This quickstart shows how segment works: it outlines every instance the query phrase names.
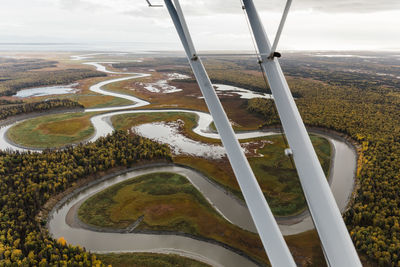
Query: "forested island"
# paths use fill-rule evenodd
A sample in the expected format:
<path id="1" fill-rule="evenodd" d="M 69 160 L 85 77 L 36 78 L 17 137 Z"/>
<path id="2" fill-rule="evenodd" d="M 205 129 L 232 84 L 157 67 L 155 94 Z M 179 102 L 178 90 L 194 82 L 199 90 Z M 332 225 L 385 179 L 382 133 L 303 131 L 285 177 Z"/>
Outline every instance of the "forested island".
<path id="1" fill-rule="evenodd" d="M 39 221 L 35 219 L 43 204 L 53 196 L 64 191 L 83 178 L 121 166 L 131 166 L 140 162 L 153 162 L 158 160 L 167 161 L 171 158 L 168 146 L 152 142 L 144 138 L 123 132 L 117 132 L 112 135 L 89 144 L 72 147 L 59 151 L 45 151 L 41 153 L 14 153 L 0 152 L 0 188 L 2 197 L 0 201 L 1 210 L 0 239 L 0 260 L 7 266 L 13 263 L 19 265 L 46 266 L 56 264 L 71 266 L 82 264 L 86 266 L 100 264 L 96 257 L 86 252 L 82 248 L 66 245 L 64 241 L 50 239 L 46 232 L 42 230 L 40 224 L 44 225 L 47 221 Z"/>

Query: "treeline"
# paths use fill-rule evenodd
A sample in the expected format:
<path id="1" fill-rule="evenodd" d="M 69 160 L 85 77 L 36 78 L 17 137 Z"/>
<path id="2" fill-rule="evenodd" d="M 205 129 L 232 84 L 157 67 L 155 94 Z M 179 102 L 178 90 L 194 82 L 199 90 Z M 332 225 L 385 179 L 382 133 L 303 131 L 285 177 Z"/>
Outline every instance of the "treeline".
<path id="1" fill-rule="evenodd" d="M 242 67 L 234 62 L 223 60 L 205 59 L 204 62 L 211 80 L 215 84 L 220 83 L 240 87 L 259 92 L 269 93 L 270 92 L 269 88 L 266 88 L 264 81 L 259 79 L 253 74 L 245 73 L 241 73 L 238 76 L 238 70 L 242 69 Z M 147 60 L 143 62 L 130 62 L 113 64 L 113 67 L 118 68 L 130 68 L 134 67 L 139 68 L 143 68 L 143 67 L 156 69 L 160 72 L 178 72 L 186 75 L 193 76 L 193 74 L 188 64 L 188 60 L 185 58 L 155 58 L 157 59 Z M 183 79 L 175 82 L 197 82 L 193 79 Z"/>
<path id="2" fill-rule="evenodd" d="M 182 65 L 187 66 L 188 62 L 188 60 L 184 57 L 162 57 L 160 58 L 147 58 L 144 60 L 140 62 L 128 62 L 114 63 L 111 65 L 115 68 L 121 68 L 119 69 L 128 68 L 157 68 L 161 66 L 163 67 L 175 65 L 181 66 Z"/>
<path id="3" fill-rule="evenodd" d="M 396 89 L 400 88 L 400 62 L 392 56 L 382 54 L 370 55 L 362 55 L 351 57 L 328 57 L 297 53 L 284 54 L 280 61 L 285 75 L 294 77 L 315 79 L 331 85 L 342 86 L 351 86 L 366 90 L 375 90 L 378 86 L 390 87 Z M 241 60 L 239 63 L 247 69 L 254 70 L 258 70 L 253 61 L 249 60 Z"/>
<path id="4" fill-rule="evenodd" d="M 234 60 L 218 59 L 206 58 L 204 61 L 204 65 L 208 72 L 212 83 L 217 84 L 217 83 L 230 85 L 240 87 L 254 91 L 259 92 L 267 93 L 271 93 L 269 86 L 265 84 L 260 71 L 255 71 L 250 73 L 245 71 L 244 67 L 238 64 Z M 259 67 L 256 61 L 252 63 L 255 67 Z"/>
<path id="5" fill-rule="evenodd" d="M 17 104 L 21 104 L 24 102 L 21 100 L 14 100 L 0 99 L 0 105 L 12 105 Z"/>
<path id="6" fill-rule="evenodd" d="M 400 61 L 394 60 L 392 56 L 378 54 L 371 57 L 364 55 L 360 55 L 360 57 L 322 57 L 300 54 L 302 53 L 289 53 L 284 55 L 280 61 L 285 75 L 294 77 L 315 79 L 335 86 L 350 86 L 365 90 L 375 90 L 380 87 L 390 88 L 398 91 L 400 87 Z M 244 58 L 208 59 L 203 60 L 213 82 L 222 82 L 229 84 L 232 75 L 234 80 L 244 81 L 237 84 L 244 88 L 247 82 L 248 89 L 262 92 L 266 87 L 261 76 L 260 68 L 255 58 Z M 235 71 L 230 75 L 229 70 L 236 70 L 241 70 L 240 76 Z M 224 76 L 225 71 L 228 77 L 227 82 Z M 299 98 L 302 94 L 296 95 L 294 93 L 294 97 Z M 267 93 L 269 90 L 267 85 Z"/>
<path id="7" fill-rule="evenodd" d="M 65 69 L 67 70 L 46 71 L 26 72 L 9 74 L 8 79 L 4 81 L 0 81 L 0 96 L 7 96 L 14 95 L 18 90 L 25 89 L 31 87 L 36 87 L 50 85 L 54 85 L 67 84 L 83 79 L 94 77 L 101 77 L 107 75 L 104 73 L 87 69 Z"/>
<path id="8" fill-rule="evenodd" d="M 256 60 L 248 60 L 242 59 L 238 60 L 205 58 L 203 61 L 209 75 L 210 79 L 213 84 L 224 84 L 244 88 L 252 91 L 266 93 L 271 93 L 269 86 L 264 80 L 258 64 Z M 114 68 L 150 68 L 155 69 L 159 72 L 178 72 L 193 77 L 188 79 L 176 80 L 173 82 L 186 82 L 197 83 L 188 64 L 188 60 L 185 58 L 156 58 L 143 61 L 144 62 L 129 62 L 112 64 Z M 292 95 L 298 99 L 302 95 L 298 92 Z"/>
<path id="9" fill-rule="evenodd" d="M 305 78 L 310 78 L 334 85 L 349 86 L 354 86 L 360 89 L 374 89 L 378 86 L 382 86 L 395 88 L 399 88 L 400 84 L 400 62 L 393 55 L 381 53 L 373 54 L 362 54 L 351 56 L 326 57 L 308 53 L 284 53 L 280 61 L 283 70 L 286 76 Z M 243 58 L 223 59 L 227 62 L 235 63 L 244 70 L 250 70 L 259 72 L 260 68 L 256 62 L 255 58 Z"/>
<path id="10" fill-rule="evenodd" d="M 142 161 L 171 159 L 170 151 L 167 145 L 162 145 L 136 135 L 118 131 L 93 143 L 66 148 L 60 151 L 45 151 L 41 153 L 0 152 L 0 266 L 100 266 L 100 262 L 95 257 L 81 248 L 67 245 L 62 238 L 57 241 L 49 237 L 47 232 L 41 231 L 40 224 L 46 222 L 39 222 L 35 218 L 44 203 L 57 194 L 64 191 L 80 179 L 87 177 L 101 171 L 105 171 L 118 166 L 130 166 Z"/>
<path id="11" fill-rule="evenodd" d="M 304 96 L 296 101 L 305 123 L 310 126 L 322 127 L 344 133 L 361 144 L 362 148 L 359 162 L 363 168 L 356 174 L 359 181 L 356 198 L 350 209 L 344 215 L 345 220 L 356 248 L 381 266 L 400 266 L 400 260 L 400 138 L 400 103 L 399 98 L 393 97 L 394 90 L 386 87 L 375 87 L 375 90 L 366 90 L 362 88 L 326 85 L 320 82 L 302 79 L 294 79 L 289 81 L 292 89 L 301 93 Z M 248 101 L 248 110 L 262 115 L 265 119 L 265 125 L 273 125 L 279 122 L 271 100 L 259 99 L 253 99 Z M 374 88 L 370 83 L 369 88 Z"/>
<path id="12" fill-rule="evenodd" d="M 18 104 L 10 106 L 0 107 L 0 120 L 2 120 L 15 115 L 33 112 L 37 112 L 60 108 L 84 108 L 84 106 L 77 102 L 66 99 L 54 99 L 40 102 L 26 103 Z"/>
<path id="13" fill-rule="evenodd" d="M 0 96 L 9 96 L 15 94 L 18 90 L 33 87 L 51 85 L 68 84 L 85 78 L 105 76 L 107 75 L 105 73 L 87 69 L 71 69 L 47 71 L 41 71 L 39 69 L 56 67 L 58 62 L 56 61 L 50 61 L 38 59 L 23 59 L 1 58 L 0 56 Z"/>
<path id="14" fill-rule="evenodd" d="M 351 70 L 336 69 L 338 70 L 326 69 L 319 64 L 314 67 L 294 64 L 291 61 L 291 64 L 287 64 L 283 66 L 287 74 L 294 77 L 308 78 L 317 79 L 333 85 L 344 86 L 353 86 L 362 89 L 372 89 L 372 90 L 378 86 L 389 86 L 393 88 L 400 88 L 400 80 L 394 74 L 384 73 L 384 70 L 367 71 L 350 69 Z"/>
<path id="15" fill-rule="evenodd" d="M 255 69 L 251 70 L 246 69 L 246 65 L 242 66 L 241 67 L 240 63 L 227 61 L 226 62 L 219 60 L 217 61 L 209 59 L 205 61 L 205 66 L 208 72 L 210 79 L 213 84 L 224 84 L 244 88 L 252 91 L 271 94 L 271 91 L 268 84 L 264 78 L 262 73 L 259 67 L 257 62 L 251 61 Z M 298 98 L 302 97 L 301 93 L 297 91 L 292 92 L 293 97 Z"/>
<path id="16" fill-rule="evenodd" d="M 0 72 L 2 77 L 3 73 L 14 72 L 22 72 L 26 71 L 39 69 L 46 68 L 56 67 L 58 62 L 56 61 L 51 61 L 40 59 L 24 59 L 4 58 L 0 57 Z M 4 79 L 4 77 L 0 78 Z"/>

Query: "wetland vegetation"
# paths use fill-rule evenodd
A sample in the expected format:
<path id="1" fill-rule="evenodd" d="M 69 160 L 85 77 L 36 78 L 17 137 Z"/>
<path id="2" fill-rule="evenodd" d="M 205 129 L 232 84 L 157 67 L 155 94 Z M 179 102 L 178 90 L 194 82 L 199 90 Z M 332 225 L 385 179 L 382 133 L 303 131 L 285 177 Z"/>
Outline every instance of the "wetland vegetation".
<path id="1" fill-rule="evenodd" d="M 24 147 L 41 148 L 56 148 L 63 147 L 70 144 L 75 144 L 83 141 L 91 137 L 95 130 L 90 122 L 90 118 L 94 114 L 86 113 L 69 113 L 67 114 L 59 114 L 39 117 L 27 120 L 12 127 L 7 133 L 7 137 L 13 142 Z"/>
<path id="2" fill-rule="evenodd" d="M 345 219 L 356 247 L 370 262 L 386 266 L 396 266 L 399 262 L 400 228 L 398 227 L 400 218 L 398 208 L 400 199 L 396 193 L 399 188 L 399 164 L 400 112 L 400 94 L 399 89 L 400 63 L 389 54 L 377 53 L 365 58 L 363 54 L 358 57 L 327 57 L 315 55 L 293 54 L 285 55 L 282 60 L 283 69 L 288 75 L 288 81 L 294 95 L 298 96 L 296 101 L 306 125 L 333 130 L 347 135 L 360 145 L 360 152 L 357 176 L 359 182 L 354 203 L 345 215 Z M 245 59 L 225 59 L 216 64 L 214 59 L 212 64 L 206 65 L 211 77 L 216 77 L 228 66 L 236 73 L 240 72 L 253 75 L 253 79 L 247 81 L 246 89 L 263 84 L 262 77 L 254 61 Z M 259 115 L 263 121 L 260 126 L 276 126 L 278 122 L 272 101 L 263 99 L 248 100 L 248 111 Z M 237 81 L 243 75 L 232 75 L 227 71 L 224 80 Z M 185 71 L 185 66 L 181 63 L 181 71 Z M 168 71 L 167 67 L 160 67 L 160 72 L 164 68 Z M 173 63 L 179 65 L 179 60 Z"/>
<path id="3" fill-rule="evenodd" d="M 219 214 L 204 197 L 185 177 L 171 173 L 157 173 L 146 175 L 129 180 L 113 186 L 93 196 L 83 203 L 78 212 L 80 218 L 83 222 L 100 227 L 117 228 L 126 228 L 143 216 L 142 220 L 134 231 L 167 231 L 187 234 L 199 237 L 218 241 L 242 251 L 261 262 L 265 261 L 265 252 L 257 234 L 246 231 L 230 223 Z"/>
<path id="4" fill-rule="evenodd" d="M 303 119 L 307 125 L 336 131 L 351 138 L 359 147 L 356 196 L 344 217 L 352 238 L 365 263 L 383 266 L 397 266 L 400 261 L 399 192 L 400 155 L 400 121 L 399 62 L 384 54 L 379 54 L 374 58 L 368 58 L 368 64 L 361 58 L 328 58 L 294 53 L 283 56 L 282 64 Z M 172 156 L 167 146 L 154 143 L 146 139 L 128 134 L 124 131 L 88 144 L 62 150 L 40 153 L 0 152 L 0 257 L 0 265 L 92 265 L 101 264 L 98 258 L 81 248 L 68 245 L 61 239 L 57 241 L 41 230 L 40 225 L 46 222 L 35 218 L 46 201 L 56 194 L 63 192 L 84 178 L 109 170 L 157 160 L 171 160 Z M 106 74 L 85 68 L 60 66 L 57 60 L 16 59 L 0 58 L 0 95 L 12 95 L 19 89 L 35 86 L 69 83 L 86 78 L 95 77 L 83 82 L 83 91 L 72 98 L 86 107 L 90 106 L 119 105 L 124 100 L 116 100 L 111 97 L 86 95 L 88 86 L 94 81 L 100 80 Z M 266 195 L 282 195 L 281 202 L 270 199 L 275 213 L 284 214 L 301 209 L 293 182 L 286 177 L 294 172 L 289 169 L 290 162 L 280 151 L 285 145 L 277 139 L 274 146 L 266 146 L 260 150 L 265 156 L 280 155 L 272 165 L 268 165 L 262 158 L 249 159 L 258 177 L 262 175 L 261 184 L 275 184 L 271 193 L 267 191 Z M 254 60 L 239 59 L 206 59 L 205 63 L 213 81 L 260 91 L 268 92 Z M 275 126 L 278 122 L 272 101 L 263 99 L 241 100 L 225 96 L 220 98 L 236 128 L 244 130 Z M 10 138 L 30 139 L 35 135 L 49 138 L 72 137 L 77 141 L 89 135 L 88 119 L 85 115 L 71 115 L 43 117 L 43 121 L 37 120 L 35 125 L 29 122 Z M 153 103 L 145 108 L 189 108 L 206 111 L 204 103 L 198 99 L 200 95 L 193 79 L 170 81 L 185 91 L 157 98 L 156 94 L 144 91 L 136 81 L 125 81 L 109 88 L 136 95 Z M 297 261 L 305 265 L 322 266 L 323 256 L 316 233 L 311 231 L 286 238 Z M 174 161 L 197 169 L 238 195 L 239 191 L 227 162 L 216 163 L 209 160 L 179 156 Z M 185 58 L 151 58 L 142 62 L 113 64 L 113 67 L 142 72 L 152 68 L 158 76 L 170 71 L 191 74 Z M 195 118 L 191 115 L 165 114 L 113 117 L 112 121 L 116 128 L 125 129 L 146 121 L 173 120 L 179 117 L 185 122 L 184 134 L 190 135 Z M 118 257 L 107 255 L 98 256 L 107 263 L 125 262 L 133 257 L 139 262 L 161 262 L 180 262 L 182 258 L 165 260 L 145 254 L 129 254 Z M 0 101 L 3 118 L 36 109 L 15 99 L 2 97 Z M 326 172 L 329 164 L 327 142 L 313 138 L 320 151 L 320 160 Z M 191 204 L 202 205 L 194 192 L 184 196 L 191 200 Z M 195 227 L 186 224 L 181 228 L 199 234 L 198 221 Z M 267 176 L 273 167 L 283 178 Z M 135 193 L 157 198 L 162 196 L 148 194 L 143 188 Z M 45 103 L 38 104 L 38 110 L 49 110 Z M 165 216 L 164 224 L 159 228 L 164 229 L 169 223 Z M 215 215 L 215 211 L 209 210 L 203 205 L 204 211 Z M 70 140 L 58 139 L 60 145 Z M 142 225 L 150 228 L 155 226 L 149 223 Z M 229 242 L 236 243 L 233 234 Z M 215 234 L 214 239 L 226 238 Z M 53 144 L 44 138 L 43 143 Z M 148 189 L 155 188 L 149 183 Z M 182 187 L 191 187 L 182 183 Z"/>
<path id="5" fill-rule="evenodd" d="M 249 161 L 267 200 L 274 214 L 280 216 L 292 215 L 303 211 L 306 207 L 305 200 L 298 179 L 297 174 L 292 162 L 283 152 L 287 145 L 282 137 L 280 135 L 240 141 L 243 143 L 248 142 L 259 142 L 254 156 L 249 157 Z M 133 126 L 147 123 L 163 121 L 167 122 L 181 120 L 185 121 L 181 130 L 183 135 L 188 137 L 193 140 L 212 144 L 217 143 L 221 144 L 220 140 L 203 137 L 196 134 L 192 131 L 196 124 L 196 118 L 194 114 L 176 113 L 178 112 L 158 113 L 149 113 L 127 114 L 115 116 L 112 119 L 113 124 L 116 129 L 125 130 L 131 129 Z M 181 164 L 189 166 L 202 172 L 210 179 L 222 186 L 240 198 L 243 199 L 240 189 L 237 183 L 232 170 L 229 165 L 226 158 L 219 160 L 212 160 L 189 156 L 181 155 L 174 155 L 174 161 Z M 331 151 L 331 147 L 328 141 L 322 137 L 312 136 L 311 138 L 324 170 L 327 176 L 330 167 Z"/>

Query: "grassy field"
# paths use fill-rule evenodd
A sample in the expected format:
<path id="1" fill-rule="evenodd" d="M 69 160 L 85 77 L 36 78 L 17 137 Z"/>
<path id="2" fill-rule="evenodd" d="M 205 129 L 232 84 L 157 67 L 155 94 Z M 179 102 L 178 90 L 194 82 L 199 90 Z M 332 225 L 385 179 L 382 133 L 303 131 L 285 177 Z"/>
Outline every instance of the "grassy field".
<path id="1" fill-rule="evenodd" d="M 298 266 L 317 267 L 327 267 L 326 261 L 320 244 L 321 244 L 318 234 L 315 229 L 295 235 L 287 236 L 284 237 Z"/>
<path id="2" fill-rule="evenodd" d="M 70 113 L 68 114 L 59 114 L 40 117 L 28 120 L 18 124 L 8 130 L 7 137 L 13 142 L 23 146 L 38 148 L 45 148 L 60 147 L 68 144 L 77 143 L 90 137 L 94 133 L 94 129 L 90 122 L 90 118 L 94 113 Z"/>
<path id="3" fill-rule="evenodd" d="M 134 126 L 140 125 L 145 123 L 160 122 L 174 122 L 178 120 L 184 121 L 183 129 L 182 130 L 182 134 L 191 139 L 208 143 L 222 143 L 216 139 L 207 138 L 196 134 L 192 130 L 197 124 L 197 117 L 195 114 L 174 112 L 168 112 L 160 113 L 154 112 L 156 113 L 148 113 L 126 114 L 120 115 L 112 117 L 111 121 L 113 125 L 116 130 L 126 130 L 130 129 Z"/>
<path id="4" fill-rule="evenodd" d="M 199 99 L 202 95 L 198 86 L 194 81 L 182 81 L 176 80 L 169 81 L 169 84 L 181 89 L 182 91 L 170 94 L 163 94 L 150 92 L 144 88 L 142 83 L 153 83 L 165 78 L 165 74 L 161 72 L 151 72 L 152 76 L 140 79 L 129 80 L 107 85 L 105 89 L 112 91 L 136 96 L 152 103 L 143 109 L 168 108 L 180 108 L 198 110 L 208 112 L 208 110 L 203 99 Z M 257 129 L 258 126 L 263 123 L 263 119 L 259 116 L 246 110 L 247 106 L 247 100 L 238 97 L 220 96 L 220 100 L 224 107 L 229 118 L 236 123 L 235 128 L 242 130 L 248 130 Z M 137 69 L 133 69 L 130 71 L 147 72 L 147 70 Z"/>
<path id="5" fill-rule="evenodd" d="M 111 96 L 100 95 L 90 94 L 88 94 L 61 95 L 56 97 L 48 97 L 50 96 L 43 97 L 39 97 L 28 99 L 30 100 L 26 102 L 32 102 L 45 99 L 69 99 L 73 101 L 78 102 L 86 108 L 101 108 L 105 107 L 124 106 L 133 104 L 133 102 L 125 99 Z"/>
<path id="6" fill-rule="evenodd" d="M 174 267 L 178 266 L 193 267 L 210 267 L 210 265 L 188 258 L 172 254 L 141 253 L 128 253 L 116 254 L 110 253 L 112 254 L 97 254 L 96 258 L 100 259 L 105 265 L 111 265 L 114 267 Z"/>
<path id="7" fill-rule="evenodd" d="M 267 144 L 260 148 L 256 146 L 258 155 L 262 153 L 263 157 L 249 157 L 249 161 L 265 195 L 275 215 L 280 216 L 294 215 L 300 213 L 306 208 L 306 204 L 296 171 L 290 159 L 284 155 L 284 149 L 287 147 L 281 135 L 242 141 L 245 142 L 261 140 L 273 143 Z M 195 115 L 182 113 L 171 112 L 169 113 L 158 113 L 126 114 L 113 117 L 112 122 L 116 129 L 126 130 L 136 125 L 147 123 L 162 121 L 170 122 L 180 119 L 184 121 L 184 125 L 182 131 L 184 135 L 192 139 L 207 143 L 221 143 L 218 140 L 202 137 L 196 134 L 191 130 L 196 124 L 196 119 Z M 227 160 L 211 160 L 182 156 L 177 156 L 174 161 L 194 168 L 201 171 L 207 176 L 232 192 L 239 197 L 243 199 L 239 188 L 230 166 Z M 322 166 L 326 174 L 328 174 L 330 163 L 330 158 L 331 148 L 329 143 L 326 139 L 312 135 L 311 139 L 319 157 Z"/>
<path id="8" fill-rule="evenodd" d="M 133 103 L 126 99 L 98 94 L 89 90 L 92 85 L 102 81 L 113 79 L 110 77 L 105 78 L 96 78 L 88 79 L 82 82 L 80 87 L 82 88 L 81 93 L 73 96 L 77 98 L 76 101 L 82 104 L 87 108 L 96 108 L 105 107 L 120 106 L 129 105 Z"/>
<path id="9" fill-rule="evenodd" d="M 117 184 L 93 196 L 83 203 L 78 212 L 79 218 L 86 223 L 102 227 L 121 228 L 126 228 L 144 214 L 144 218 L 137 229 L 141 230 L 174 231 L 182 232 L 219 241 L 241 250 L 257 260 L 265 262 L 266 256 L 258 235 L 244 230 L 228 222 L 214 209 L 197 189 L 185 178 L 179 175 L 171 173 L 157 173 L 143 176 Z"/>
<path id="10" fill-rule="evenodd" d="M 81 103 L 87 108 L 99 108 L 108 107 L 121 106 L 125 106 L 134 104 L 132 101 L 118 97 L 106 96 L 100 95 L 102 96 L 82 96 L 78 97 L 77 102 Z"/>
<path id="11" fill-rule="evenodd" d="M 280 216 L 294 215 L 304 210 L 306 205 L 298 178 L 289 158 L 284 155 L 285 144 L 281 136 L 273 136 L 260 139 L 244 140 L 243 142 L 262 140 L 273 143 L 256 146 L 257 152 L 264 157 L 249 157 L 249 161 L 265 195 L 275 215 Z M 71 143 L 76 143 L 84 140 L 91 136 L 94 131 L 89 119 L 91 115 L 83 113 L 76 114 L 54 115 L 29 120 L 11 128 L 8 133 L 8 137 L 14 142 L 23 146 L 43 148 L 58 147 Z M 196 115 L 187 113 L 170 112 L 166 113 L 144 113 L 119 115 L 112 118 L 112 122 L 116 130 L 125 130 L 139 124 L 161 121 L 170 122 L 180 119 L 184 121 L 182 133 L 192 139 L 207 143 L 219 143 L 221 141 L 200 136 L 191 131 L 196 124 Z M 210 160 L 198 158 L 179 156 L 174 161 L 194 168 L 202 172 L 207 176 L 232 192 L 242 199 L 241 192 L 229 164 L 226 159 L 220 160 Z M 325 172 L 329 171 L 330 159 L 330 146 L 328 141 L 320 137 L 312 136 L 313 143 Z"/>
<path id="12" fill-rule="evenodd" d="M 265 196 L 274 214 L 279 216 L 292 215 L 301 212 L 306 208 L 306 204 L 301 187 L 294 164 L 291 161 L 283 152 L 286 146 L 281 135 L 269 138 L 273 143 L 273 145 L 266 145 L 257 151 L 264 157 L 253 157 L 249 159 L 250 164 L 261 186 Z M 321 163 L 326 173 L 328 172 L 330 164 L 330 145 L 328 140 L 315 136 L 310 136 L 315 147 Z"/>
<path id="13" fill-rule="evenodd" d="M 262 139 L 265 141 L 271 141 L 273 144 L 265 144 L 263 148 L 258 148 L 257 152 L 263 155 L 263 157 L 252 157 L 248 159 L 252 168 L 274 214 L 278 216 L 283 216 L 294 215 L 301 212 L 306 208 L 306 204 L 297 175 L 296 171 L 289 158 L 284 155 L 285 144 L 281 136 L 271 136 Z M 210 160 L 202 158 L 196 158 L 184 156 L 179 156 L 174 158 L 174 162 L 188 166 L 198 170 L 214 181 L 226 188 L 240 198 L 243 199 L 241 192 L 229 163 L 227 160 Z M 329 142 L 323 138 L 315 136 L 310 136 L 325 172 L 328 173 L 330 164 L 330 156 L 331 150 Z"/>
<path id="14" fill-rule="evenodd" d="M 79 91 L 73 94 L 59 95 L 52 97 L 60 99 L 66 98 L 80 103 L 86 108 L 96 108 L 117 106 L 121 106 L 128 105 L 132 104 L 132 102 L 128 100 L 122 98 L 98 94 L 94 92 L 90 91 L 90 86 L 99 82 L 112 79 L 111 77 L 98 77 L 96 78 L 91 78 L 79 81 Z M 49 96 L 42 96 L 38 97 L 33 97 L 25 99 L 25 101 L 30 102 L 41 101 L 49 98 Z"/>

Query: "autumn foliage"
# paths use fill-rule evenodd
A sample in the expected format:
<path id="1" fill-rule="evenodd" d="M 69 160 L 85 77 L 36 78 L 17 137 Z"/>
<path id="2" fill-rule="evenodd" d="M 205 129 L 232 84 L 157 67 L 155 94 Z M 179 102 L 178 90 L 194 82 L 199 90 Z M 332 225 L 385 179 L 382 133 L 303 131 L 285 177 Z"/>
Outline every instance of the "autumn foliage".
<path id="1" fill-rule="evenodd" d="M 101 264 L 94 255 L 88 254 L 83 248 L 67 245 L 63 237 L 57 241 L 50 238 L 47 232 L 41 230 L 40 224 L 45 224 L 45 221 L 37 221 L 35 217 L 45 202 L 55 195 L 67 189 L 75 182 L 87 176 L 119 166 L 130 166 L 141 161 L 165 159 L 170 159 L 170 152 L 168 147 L 138 136 L 119 131 L 95 142 L 75 147 L 69 147 L 60 151 L 48 151 L 37 153 L 0 152 L 0 266 L 46 266 L 50 265 L 61 266 L 89 266 Z"/>

